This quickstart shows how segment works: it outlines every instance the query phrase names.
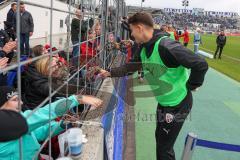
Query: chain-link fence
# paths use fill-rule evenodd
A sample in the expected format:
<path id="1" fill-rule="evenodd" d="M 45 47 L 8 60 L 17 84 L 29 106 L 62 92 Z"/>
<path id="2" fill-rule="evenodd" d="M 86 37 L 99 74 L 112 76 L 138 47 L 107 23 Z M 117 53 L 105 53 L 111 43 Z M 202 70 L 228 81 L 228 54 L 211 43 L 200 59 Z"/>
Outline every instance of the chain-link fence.
<path id="1" fill-rule="evenodd" d="M 35 138 L 41 145 L 35 145 L 35 151 L 33 155 L 30 155 L 32 159 L 38 159 L 43 150 L 49 150 L 46 152 L 51 158 L 53 153 L 52 148 L 52 142 L 50 140 L 52 136 L 56 135 L 58 128 L 53 127 L 56 116 L 59 117 L 64 114 L 60 105 L 68 105 L 68 97 L 74 94 L 82 94 L 95 95 L 102 83 L 102 79 L 97 79 L 92 68 L 100 67 L 106 69 L 110 67 L 117 52 L 110 47 L 109 41 L 114 41 L 118 38 L 123 38 L 127 36 L 121 29 L 120 21 L 122 16 L 127 16 L 127 10 L 124 0 L 73 0 L 61 1 L 62 5 L 68 6 L 65 10 L 54 4 L 61 2 L 56 0 L 32 1 L 17 1 L 16 22 L 16 26 L 15 30 L 17 46 L 16 50 L 12 58 L 12 62 L 5 68 L 0 70 L 0 74 L 7 75 L 8 79 L 7 84 L 17 88 L 19 100 L 18 105 L 20 111 L 23 111 L 25 117 L 30 127 L 29 131 L 35 131 L 39 128 L 45 126 L 48 133 L 46 137 L 40 140 Z M 34 40 L 36 45 L 28 47 L 25 42 L 31 35 L 26 34 L 23 30 L 25 21 L 23 7 L 25 5 L 29 7 L 41 8 L 47 10 L 48 17 L 47 24 L 38 23 L 39 19 L 35 19 L 34 14 L 32 17 L 34 24 L 34 28 L 40 27 L 44 25 L 49 27 L 49 31 L 44 41 L 40 41 Z M 19 150 L 16 151 L 20 159 L 29 159 L 28 151 L 26 146 L 30 145 L 25 136 L 19 139 Z M 60 20 L 60 27 L 66 25 L 66 31 L 60 35 L 56 41 L 55 35 L 56 25 L 53 20 L 60 14 L 64 16 L 65 21 Z M 90 106 L 86 105 L 83 107 L 76 107 L 75 113 L 79 115 L 83 114 Z M 41 117 L 43 107 L 45 108 L 44 119 L 34 122 L 34 118 Z M 55 47 L 60 39 L 65 41 L 64 47 Z M 35 79 L 33 78 L 29 70 L 34 72 Z M 33 122 L 36 128 L 30 128 Z M 26 136 L 34 136 L 33 132 Z M 9 77 L 14 81 L 9 83 Z M 41 83 L 48 84 L 43 86 Z M 37 81 L 42 78 L 41 82 Z M 62 100 L 61 104 L 58 100 Z M 21 99 L 24 104 L 22 105 Z M 38 72 L 37 76 L 35 72 Z"/>

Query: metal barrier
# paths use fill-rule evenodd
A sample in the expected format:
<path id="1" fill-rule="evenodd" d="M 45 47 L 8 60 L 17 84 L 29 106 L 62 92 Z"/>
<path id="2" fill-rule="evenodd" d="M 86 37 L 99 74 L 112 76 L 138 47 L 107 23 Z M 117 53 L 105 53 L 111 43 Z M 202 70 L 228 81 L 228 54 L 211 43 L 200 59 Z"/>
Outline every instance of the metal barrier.
<path id="1" fill-rule="evenodd" d="M 77 92 L 81 91 L 79 89 L 81 84 L 79 84 L 80 80 L 79 78 L 81 74 L 87 70 L 88 65 L 98 59 L 102 68 L 106 69 L 110 67 L 113 58 L 117 51 L 107 51 L 108 37 L 110 34 L 114 34 L 115 37 L 120 35 L 121 26 L 120 21 L 121 17 L 127 15 L 127 11 L 126 6 L 124 0 L 78 0 L 77 2 L 73 0 L 68 0 L 68 10 L 62 10 L 54 7 L 53 0 L 49 0 L 50 6 L 42 4 L 33 3 L 32 1 L 21 1 L 26 4 L 32 6 L 47 9 L 50 11 L 50 19 L 49 24 L 50 32 L 49 36 L 50 50 L 49 54 L 40 55 L 40 56 L 29 59 L 23 61 L 21 60 L 20 45 L 20 1 L 17 1 L 17 9 L 16 20 L 17 18 L 16 34 L 19 40 L 17 42 L 17 48 L 16 52 L 17 58 L 17 62 L 12 64 L 4 69 L 0 70 L 0 74 L 12 70 L 17 70 L 17 88 L 19 95 L 19 107 L 21 111 L 20 101 L 22 98 L 22 84 L 21 80 L 22 78 L 21 73 L 22 67 L 30 63 L 36 62 L 41 59 L 45 57 L 50 57 L 50 63 L 52 62 L 55 55 L 59 53 L 60 50 L 53 51 L 52 46 L 53 48 L 53 11 L 60 12 L 64 13 L 69 16 L 68 23 L 71 24 L 71 19 L 76 13 L 71 11 L 80 5 L 80 10 L 84 11 L 84 19 L 87 20 L 87 32 L 90 28 L 90 18 L 94 19 L 94 23 L 98 22 L 101 26 L 101 34 L 94 38 L 100 45 L 99 49 L 94 57 L 88 60 L 86 56 L 86 62 L 84 65 L 80 64 L 80 60 L 81 50 L 79 50 L 77 61 L 77 66 L 75 66 L 75 72 L 70 74 L 70 69 L 67 70 L 68 74 L 67 78 L 64 83 L 56 88 L 52 88 L 53 81 L 52 74 L 52 68 L 50 68 L 50 74 L 48 75 L 49 87 L 49 96 L 30 113 L 28 115 L 26 118 L 28 118 L 38 111 L 44 104 L 48 103 L 50 112 L 49 113 L 49 130 L 48 137 L 41 145 L 40 149 L 33 155 L 32 159 L 37 159 L 44 146 L 49 142 L 49 157 L 51 157 L 52 153 L 51 149 L 52 145 L 50 140 L 55 130 L 51 130 L 51 113 L 52 109 L 51 105 L 53 96 L 64 87 L 66 86 L 66 97 L 69 97 L 68 90 L 69 82 L 73 79 L 77 79 L 76 84 Z M 86 54 L 88 54 L 88 43 L 92 40 L 87 36 L 85 41 L 81 41 L 81 27 L 84 20 L 80 20 L 79 42 L 76 44 L 71 44 L 70 39 L 69 27 L 66 33 L 67 35 L 67 40 L 66 45 L 61 51 L 66 51 L 67 55 L 67 64 L 71 64 L 71 59 L 70 52 L 72 48 L 76 46 L 80 46 L 85 43 L 87 44 Z M 80 92 L 84 93 L 90 88 L 90 94 L 95 95 L 101 84 L 101 80 L 97 83 L 99 84 L 89 85 L 85 75 L 83 90 Z M 19 143 L 19 149 L 20 159 L 24 159 L 23 144 L 22 138 L 20 138 Z M 84 106 L 84 111 L 88 110 L 90 106 Z M 42 27 L 40 26 L 34 26 L 37 27 Z"/>
<path id="2" fill-rule="evenodd" d="M 197 138 L 197 137 L 198 136 L 193 133 L 189 133 L 186 138 L 185 143 L 185 144 L 182 156 L 182 160 L 191 160 L 194 150 L 197 146 L 201 147 L 214 149 L 221 150 L 229 151 L 234 152 L 240 152 L 240 145 L 229 144 L 217 142 L 210 141 Z"/>
<path id="3" fill-rule="evenodd" d="M 9 0 L 5 0 L 1 2 L 0 1 L 0 5 L 1 5 L 7 2 Z"/>

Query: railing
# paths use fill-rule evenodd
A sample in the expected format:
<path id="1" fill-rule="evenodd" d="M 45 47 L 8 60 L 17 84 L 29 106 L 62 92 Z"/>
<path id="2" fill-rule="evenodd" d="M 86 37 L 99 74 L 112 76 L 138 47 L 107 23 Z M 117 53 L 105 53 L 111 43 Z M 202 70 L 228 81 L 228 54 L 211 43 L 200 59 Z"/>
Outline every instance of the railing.
<path id="1" fill-rule="evenodd" d="M 69 65 L 68 67 L 75 67 L 75 72 L 70 74 L 70 68 L 67 69 L 68 75 L 66 80 L 60 85 L 56 88 L 53 89 L 52 86 L 54 82 L 52 75 L 52 68 L 50 68 L 50 74 L 48 75 L 49 91 L 48 96 L 25 117 L 28 121 L 31 116 L 38 113 L 37 112 L 44 104 L 48 103 L 49 111 L 49 117 L 48 124 L 49 128 L 48 133 L 48 137 L 41 143 L 41 147 L 32 155 L 32 159 L 37 159 L 42 150 L 46 145 L 49 141 L 48 149 L 49 147 L 48 153 L 50 158 L 52 155 L 52 149 L 51 151 L 52 144 L 50 140 L 55 130 L 56 129 L 51 129 L 52 117 L 52 112 L 54 112 L 51 105 L 52 99 L 62 88 L 66 86 L 66 93 L 65 97 L 67 98 L 70 97 L 68 87 L 71 80 L 75 79 L 76 81 L 75 85 L 77 89 L 77 93 L 81 92 L 84 93 L 90 88 L 90 94 L 95 95 L 101 84 L 101 80 L 97 85 L 89 85 L 89 82 L 86 76 L 84 78 L 84 84 L 85 85 L 81 86 L 80 81 L 80 76 L 82 76 L 82 73 L 88 71 L 88 66 L 97 59 L 101 62 L 99 66 L 105 69 L 109 68 L 115 53 L 114 51 L 107 51 L 108 39 L 109 34 L 114 34 L 114 36 L 120 35 L 120 25 L 119 20 L 121 16 L 126 15 L 124 11 L 126 7 L 123 1 L 125 0 L 93 0 L 93 10 L 86 10 L 84 15 L 84 19 L 87 19 L 87 32 L 91 29 L 89 25 L 91 17 L 95 21 L 99 21 L 101 28 L 101 34 L 96 37 L 92 39 L 88 33 L 85 41 L 81 41 L 81 33 L 82 19 L 80 22 L 79 42 L 71 45 L 70 38 L 70 34 L 68 33 L 67 43 L 66 41 L 67 46 L 63 49 L 54 51 L 50 47 L 50 51 L 48 54 L 44 54 L 37 57 L 26 59 L 28 60 L 21 60 L 20 41 L 21 34 L 20 33 L 21 28 L 20 27 L 20 1 L 17 1 L 17 11 L 16 18 L 17 16 L 16 36 L 18 37 L 16 54 L 17 58 L 17 62 L 10 65 L 4 69 L 0 70 L 0 74 L 8 72 L 12 70 L 17 70 L 17 88 L 19 95 L 19 107 L 21 111 L 20 99 L 23 97 L 22 92 L 22 68 L 25 66 L 38 61 L 45 57 L 49 57 L 51 64 L 55 55 L 56 55 L 61 51 L 67 51 L 66 60 Z M 50 4 L 48 7 L 44 4 L 38 4 L 33 1 L 22 1 L 27 5 L 46 9 L 50 11 L 49 25 L 50 31 L 50 46 L 53 47 L 53 30 L 56 28 L 53 28 L 53 11 L 64 13 L 70 16 L 75 15 L 75 12 L 72 12 L 72 9 L 75 9 L 70 0 L 68 6 L 68 10 L 63 10 L 58 8 L 53 4 L 54 0 L 50 0 Z M 96 55 L 92 55 L 93 58 L 89 59 L 86 58 L 86 62 L 83 66 L 80 61 L 81 49 L 79 51 L 76 65 L 70 65 L 72 59 L 70 51 L 73 47 L 80 46 L 87 43 L 87 49 L 86 53 L 88 56 L 89 43 L 94 39 L 96 43 L 100 45 Z M 26 137 L 22 137 L 19 141 L 19 159 L 26 159 L 25 157 L 24 148 L 27 144 L 22 140 Z M 83 113 L 85 113 L 91 106 L 85 105 Z M 109 15 L 114 14 L 115 19 L 109 19 Z M 92 8 L 88 6 L 88 1 L 84 1 L 87 8 Z M 112 14 L 109 8 L 110 6 L 113 7 Z M 76 114 L 80 113 L 77 107 Z M 71 24 L 71 19 L 68 20 L 69 24 Z M 94 46 L 93 44 L 91 49 L 95 49 Z M 2 4 L 8 1 L 5 1 L 0 3 Z M 82 90 L 78 89 L 81 87 L 84 89 Z M 81 4 L 83 4 L 83 0 L 81 0 Z M 97 17 L 101 14 L 101 18 Z M 36 27 L 42 27 L 40 26 L 35 26 Z M 83 10 L 81 5 L 81 10 Z"/>
<path id="2" fill-rule="evenodd" d="M 0 6 L 9 1 L 10 0 L 6 0 L 1 2 L 0 1 Z"/>
<path id="3" fill-rule="evenodd" d="M 197 137 L 197 135 L 193 133 L 189 133 L 186 138 L 185 141 L 184 149 L 182 155 L 182 159 L 180 160 L 191 160 L 193 156 L 194 150 L 198 147 L 208 148 L 213 149 L 226 151 L 235 152 L 240 152 L 240 145 L 232 144 L 217 142 L 206 140 L 201 139 Z"/>

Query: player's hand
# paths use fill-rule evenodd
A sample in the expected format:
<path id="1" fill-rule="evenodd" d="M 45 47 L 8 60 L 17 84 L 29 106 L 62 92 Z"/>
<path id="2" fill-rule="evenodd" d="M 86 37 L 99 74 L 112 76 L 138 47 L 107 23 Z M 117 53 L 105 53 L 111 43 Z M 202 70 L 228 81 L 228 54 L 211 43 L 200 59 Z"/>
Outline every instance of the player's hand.
<path id="1" fill-rule="evenodd" d="M 33 34 L 33 32 L 29 32 L 29 33 L 30 38 Z"/>
<path id="2" fill-rule="evenodd" d="M 88 95 L 82 95 L 81 98 L 78 98 L 79 103 L 82 104 L 86 104 L 90 105 L 94 107 L 100 107 L 102 105 L 103 101 L 101 99 Z"/>
<path id="3" fill-rule="evenodd" d="M 110 72 L 107 71 L 103 69 L 100 69 L 99 72 L 98 76 L 104 78 L 110 77 L 111 76 Z"/>

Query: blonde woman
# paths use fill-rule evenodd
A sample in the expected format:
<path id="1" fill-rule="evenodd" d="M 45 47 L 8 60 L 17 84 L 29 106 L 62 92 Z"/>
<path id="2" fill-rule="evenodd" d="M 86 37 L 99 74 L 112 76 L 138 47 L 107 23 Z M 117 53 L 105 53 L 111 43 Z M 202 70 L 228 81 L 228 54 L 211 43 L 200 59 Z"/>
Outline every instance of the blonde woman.
<path id="1" fill-rule="evenodd" d="M 61 63 L 57 57 L 52 57 L 52 61 L 49 56 L 48 56 L 39 60 L 35 63 L 28 66 L 27 71 L 24 73 L 26 74 L 25 81 L 25 92 L 23 96 L 23 100 L 24 104 L 23 109 L 33 109 L 43 102 L 49 95 L 49 87 L 50 85 L 49 80 L 49 76 L 53 77 L 52 78 L 52 86 L 51 86 L 53 91 L 55 90 L 63 84 L 68 77 L 68 71 L 66 66 Z M 65 85 L 52 97 L 52 101 L 56 100 L 57 97 L 65 97 L 67 93 L 66 94 L 66 89 L 67 85 Z M 73 84 L 69 84 L 68 87 L 68 94 L 72 94 L 76 93 L 77 90 L 76 83 Z M 81 86 L 77 89 L 81 90 Z"/>

